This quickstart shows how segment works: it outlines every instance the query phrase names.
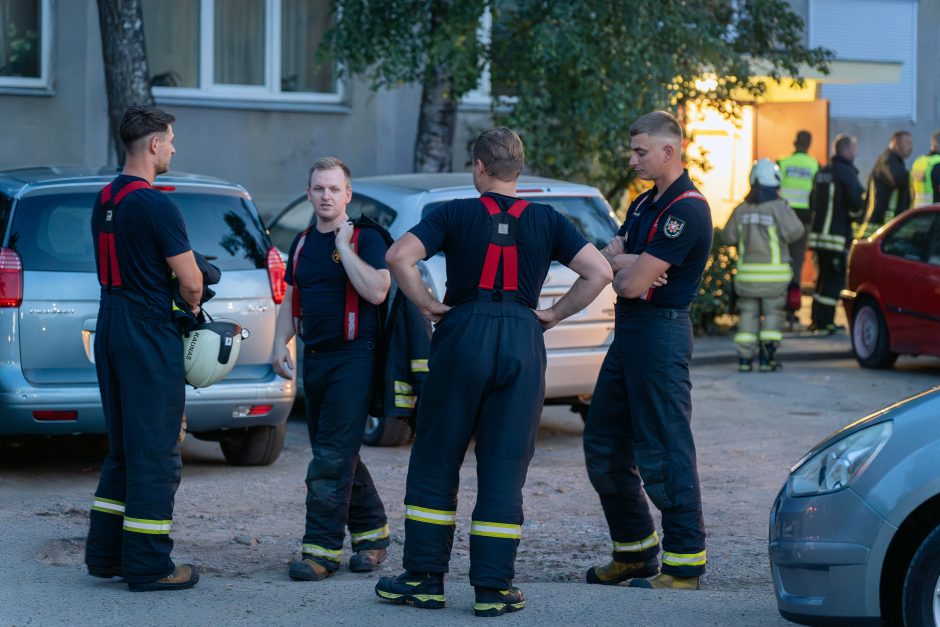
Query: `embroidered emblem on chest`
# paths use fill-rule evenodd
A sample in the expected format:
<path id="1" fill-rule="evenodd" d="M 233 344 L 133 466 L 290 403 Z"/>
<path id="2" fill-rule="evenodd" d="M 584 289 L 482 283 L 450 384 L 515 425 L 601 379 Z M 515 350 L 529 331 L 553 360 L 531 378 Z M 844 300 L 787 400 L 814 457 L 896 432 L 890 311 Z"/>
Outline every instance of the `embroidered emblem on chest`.
<path id="1" fill-rule="evenodd" d="M 338 250 L 334 249 L 331 256 L 334 263 L 335 263 L 339 264 L 341 261 L 340 256 Z"/>
<path id="2" fill-rule="evenodd" d="M 664 233 L 666 237 L 675 238 L 680 235 L 685 225 L 685 221 L 679 219 L 670 215 L 667 219 L 664 225 Z"/>

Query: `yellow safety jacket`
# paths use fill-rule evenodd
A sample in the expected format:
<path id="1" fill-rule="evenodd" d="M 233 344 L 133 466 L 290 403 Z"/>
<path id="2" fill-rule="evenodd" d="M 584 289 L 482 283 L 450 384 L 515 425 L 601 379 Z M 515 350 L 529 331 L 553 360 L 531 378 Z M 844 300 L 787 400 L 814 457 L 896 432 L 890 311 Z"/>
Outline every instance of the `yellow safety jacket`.
<path id="1" fill-rule="evenodd" d="M 913 197 L 913 202 L 912 206 L 916 207 L 934 204 L 937 193 L 934 184 L 934 169 L 940 162 L 940 153 L 931 153 L 931 154 L 919 156 L 914 162 L 911 169 L 911 189 Z"/>
<path id="2" fill-rule="evenodd" d="M 791 155 L 778 159 L 777 163 L 780 169 L 781 178 L 780 191 L 780 196 L 789 203 L 792 208 L 798 211 L 804 211 L 809 209 L 809 199 L 812 188 L 812 180 L 819 168 L 819 164 L 816 159 L 804 152 L 796 152 Z"/>

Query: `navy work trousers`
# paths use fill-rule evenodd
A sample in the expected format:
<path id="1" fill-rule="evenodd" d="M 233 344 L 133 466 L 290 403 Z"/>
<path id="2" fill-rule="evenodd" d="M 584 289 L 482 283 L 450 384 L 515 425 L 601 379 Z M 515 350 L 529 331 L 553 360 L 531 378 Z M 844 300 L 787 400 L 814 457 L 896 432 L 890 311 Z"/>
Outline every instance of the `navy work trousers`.
<path id="1" fill-rule="evenodd" d="M 95 360 L 110 449 L 104 462 L 91 513 L 85 560 L 89 566 L 105 568 L 121 566 L 125 581 L 132 583 L 148 583 L 167 576 L 175 567 L 170 557 L 173 544 L 169 534 L 181 466 L 178 441 L 185 401 L 183 352 L 180 334 L 171 320 L 170 312 L 153 312 L 132 294 L 103 292 L 94 339 Z"/>
<path id="2" fill-rule="evenodd" d="M 665 309 L 642 302 L 628 305 L 617 303 L 615 338 L 603 363 L 585 424 L 584 447 L 589 478 L 600 497 L 613 542 L 614 560 L 626 562 L 647 561 L 659 553 L 659 542 L 643 489 L 662 514 L 663 538 L 663 572 L 675 576 L 697 576 L 705 571 L 705 536 L 695 448 L 691 431 L 691 384 L 688 366 L 692 348 L 691 324 L 687 310 Z"/>
<path id="3" fill-rule="evenodd" d="M 830 251 L 821 250 L 814 252 L 817 265 L 817 281 L 813 297 L 812 312 L 812 320 L 814 327 L 818 330 L 824 330 L 834 323 L 836 307 L 839 302 L 841 290 L 845 287 L 847 253 L 843 251 Z"/>
<path id="4" fill-rule="evenodd" d="M 354 551 L 388 547 L 389 532 L 385 510 L 369 472 L 358 456 L 368 415 L 374 360 L 374 342 L 370 340 L 354 340 L 332 350 L 317 351 L 307 348 L 304 352 L 303 372 L 306 412 L 312 456 L 307 473 L 306 526 L 302 550 L 305 557 L 313 557 L 332 571 L 339 567 L 345 530 L 348 525 Z"/>
<path id="5" fill-rule="evenodd" d="M 544 397 L 546 357 L 541 326 L 532 311 L 509 300 L 497 302 L 479 300 L 452 308 L 437 326 L 432 337 L 428 375 L 418 402 L 416 432 L 407 476 L 404 567 L 412 572 L 446 573 L 455 531 L 459 471 L 471 438 L 475 438 L 478 490 L 470 534 L 470 583 L 477 586 L 507 589 L 515 576 L 514 564 L 523 521 L 522 489 L 533 452 Z"/>

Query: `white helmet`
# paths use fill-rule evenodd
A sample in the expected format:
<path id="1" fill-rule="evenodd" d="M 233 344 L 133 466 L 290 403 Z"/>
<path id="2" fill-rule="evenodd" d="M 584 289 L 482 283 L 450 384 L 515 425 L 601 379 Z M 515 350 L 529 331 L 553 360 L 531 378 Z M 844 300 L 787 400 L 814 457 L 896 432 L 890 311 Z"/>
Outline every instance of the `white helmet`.
<path id="1" fill-rule="evenodd" d="M 186 382 L 196 388 L 207 387 L 223 379 L 234 367 L 239 354 L 241 341 L 249 336 L 249 332 L 233 321 L 219 319 L 200 324 L 197 328 L 183 336 L 183 351 Z"/>
<path id="2" fill-rule="evenodd" d="M 762 158 L 755 162 L 750 172 L 749 179 L 751 186 L 757 184 L 768 187 L 779 187 L 781 178 L 778 166 L 767 158 Z"/>

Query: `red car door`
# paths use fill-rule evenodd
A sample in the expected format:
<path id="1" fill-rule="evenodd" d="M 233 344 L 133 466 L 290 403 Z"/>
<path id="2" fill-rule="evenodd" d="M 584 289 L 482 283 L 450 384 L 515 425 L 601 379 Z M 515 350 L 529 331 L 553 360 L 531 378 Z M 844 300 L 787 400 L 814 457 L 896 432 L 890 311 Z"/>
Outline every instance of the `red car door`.
<path id="1" fill-rule="evenodd" d="M 937 212 L 917 212 L 908 216 L 882 237 L 878 286 L 883 298 L 884 311 L 891 342 L 891 350 L 902 354 L 940 353 L 940 246 L 937 242 L 938 237 Z"/>

